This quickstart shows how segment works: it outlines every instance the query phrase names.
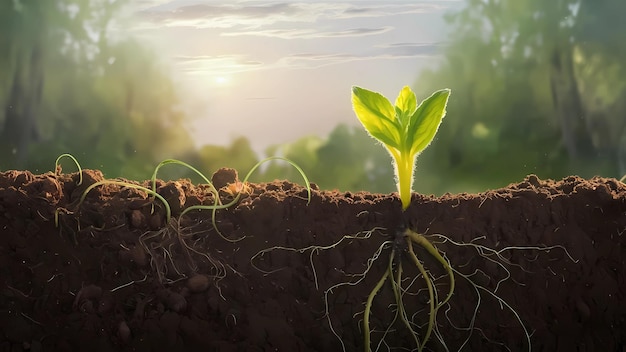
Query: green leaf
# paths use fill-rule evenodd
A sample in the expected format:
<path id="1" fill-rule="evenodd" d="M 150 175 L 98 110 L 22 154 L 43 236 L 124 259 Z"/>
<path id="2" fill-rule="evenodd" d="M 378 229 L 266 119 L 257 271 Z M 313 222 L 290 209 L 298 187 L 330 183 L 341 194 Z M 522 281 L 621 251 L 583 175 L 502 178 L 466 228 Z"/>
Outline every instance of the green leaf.
<path id="1" fill-rule="evenodd" d="M 410 119 L 410 124 L 408 128 L 407 142 L 410 147 L 410 155 L 416 155 L 422 152 L 432 141 L 446 113 L 446 107 L 451 90 L 447 89 L 442 89 L 434 93 L 420 104 L 415 112 Z"/>
<path id="2" fill-rule="evenodd" d="M 409 86 L 405 86 L 400 92 L 396 100 L 395 104 L 402 126 L 405 127 L 408 125 L 410 116 L 414 114 L 417 105 L 416 98 L 414 93 Z"/>
<path id="3" fill-rule="evenodd" d="M 379 93 L 355 86 L 352 89 L 352 103 L 354 111 L 361 123 L 369 134 L 389 147 L 399 149 L 401 142 L 402 129 L 395 117 L 396 115 L 395 108 L 391 104 L 388 99 Z"/>

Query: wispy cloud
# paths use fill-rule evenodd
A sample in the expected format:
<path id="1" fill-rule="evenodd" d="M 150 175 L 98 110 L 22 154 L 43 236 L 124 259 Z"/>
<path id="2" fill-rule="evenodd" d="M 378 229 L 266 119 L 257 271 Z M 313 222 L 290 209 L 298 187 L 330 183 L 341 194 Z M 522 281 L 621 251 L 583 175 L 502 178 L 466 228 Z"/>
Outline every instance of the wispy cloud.
<path id="1" fill-rule="evenodd" d="M 440 10 L 446 8 L 445 2 L 415 3 L 397 3 L 362 5 L 357 2 L 351 3 L 328 3 L 286 2 L 258 5 L 252 2 L 245 3 L 215 4 L 201 3 L 186 5 L 172 6 L 173 2 L 168 6 L 143 7 L 139 14 L 147 23 L 156 26 L 176 26 L 202 28 L 234 28 L 241 27 L 250 29 L 273 25 L 277 23 L 300 22 L 307 22 L 311 23 L 321 19 L 342 19 L 362 17 L 378 17 L 403 14 L 424 13 Z"/>
<path id="2" fill-rule="evenodd" d="M 387 55 L 395 57 L 416 57 L 435 56 L 440 54 L 440 50 L 443 44 L 444 43 L 391 43 L 393 44 L 379 45 L 376 47 L 380 48 Z"/>
<path id="3" fill-rule="evenodd" d="M 397 0 L 370 2 L 351 1 L 325 2 L 286 0 L 279 2 L 260 1 L 228 2 L 213 0 L 139 0 L 143 6 L 139 13 L 147 30 L 144 34 L 183 33 L 187 37 L 179 43 L 181 47 L 187 46 L 187 56 L 173 57 L 177 70 L 188 75 L 223 75 L 251 71 L 281 69 L 307 69 L 356 61 L 413 58 L 429 58 L 438 55 L 440 43 L 390 42 L 414 39 L 416 29 L 414 17 L 393 17 L 408 14 L 426 14 L 417 17 L 426 18 L 429 14 L 452 6 L 458 1 L 416 1 L 412 2 Z M 259 45 L 258 37 L 267 38 L 268 45 Z M 355 38 L 354 42 L 348 39 L 341 42 L 340 38 Z M 170 28 L 184 27 L 177 31 Z"/>
<path id="4" fill-rule="evenodd" d="M 393 27 L 386 26 L 388 27 L 372 28 L 357 28 L 338 31 L 319 31 L 311 29 L 275 29 L 252 31 L 228 32 L 221 34 L 224 36 L 258 36 L 279 38 L 286 39 L 295 39 L 328 38 L 351 37 L 357 37 L 381 34 L 389 31 L 393 29 Z"/>
<path id="5" fill-rule="evenodd" d="M 194 75 L 221 75 L 261 70 L 282 69 L 310 69 L 333 65 L 348 63 L 354 61 L 413 58 L 432 58 L 439 55 L 440 43 L 395 43 L 384 45 L 380 45 L 365 53 L 332 53 L 304 52 L 283 56 L 272 62 L 263 62 L 251 59 L 244 55 L 192 56 L 174 56 L 174 62 L 182 72 Z"/>
<path id="6" fill-rule="evenodd" d="M 432 58 L 439 55 L 440 43 L 400 43 L 380 46 L 380 49 L 371 52 L 358 54 L 338 53 L 301 53 L 287 56 L 280 59 L 275 66 L 289 68 L 311 69 L 331 65 L 341 64 L 356 61 L 390 59 L 417 58 Z"/>
<path id="7" fill-rule="evenodd" d="M 190 74 L 201 74 L 222 75 L 248 71 L 258 69 L 264 66 L 262 62 L 247 59 L 243 56 L 239 55 L 230 55 L 208 56 L 201 55 L 203 56 L 177 56 L 173 58 L 174 62 L 179 68 L 183 72 Z"/>
<path id="8" fill-rule="evenodd" d="M 328 8 L 324 9 L 317 4 L 287 3 L 277 3 L 264 5 L 224 4 L 211 5 L 207 4 L 199 4 L 182 6 L 172 9 L 163 10 L 154 8 L 144 10 L 140 12 L 141 17 L 155 25 L 192 27 L 201 28 L 231 28 L 236 27 L 255 28 L 280 22 L 314 22 L 319 16 L 336 11 L 337 6 L 331 4 Z"/>
<path id="9" fill-rule="evenodd" d="M 367 6 L 359 5 L 354 4 L 348 7 L 336 16 L 339 18 L 373 17 L 393 16 L 394 15 L 405 14 L 426 13 L 444 9 L 448 7 L 443 4 L 435 3 L 414 3 L 392 4 L 380 4 Z"/>

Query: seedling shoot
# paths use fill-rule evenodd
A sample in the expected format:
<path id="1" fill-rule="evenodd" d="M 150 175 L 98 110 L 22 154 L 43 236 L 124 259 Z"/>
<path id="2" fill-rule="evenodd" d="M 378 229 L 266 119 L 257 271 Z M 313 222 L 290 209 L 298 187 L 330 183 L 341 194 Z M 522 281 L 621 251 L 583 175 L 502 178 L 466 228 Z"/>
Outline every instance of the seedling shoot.
<path id="1" fill-rule="evenodd" d="M 393 159 L 396 184 L 404 211 L 410 204 L 415 163 L 417 157 L 432 141 L 446 113 L 447 102 L 451 92 L 450 89 L 443 89 L 435 92 L 418 105 L 414 92 L 407 85 L 401 90 L 393 106 L 389 100 L 379 93 L 359 87 L 352 86 L 352 103 L 354 111 L 360 121 L 370 136 L 381 142 L 391 155 Z"/>

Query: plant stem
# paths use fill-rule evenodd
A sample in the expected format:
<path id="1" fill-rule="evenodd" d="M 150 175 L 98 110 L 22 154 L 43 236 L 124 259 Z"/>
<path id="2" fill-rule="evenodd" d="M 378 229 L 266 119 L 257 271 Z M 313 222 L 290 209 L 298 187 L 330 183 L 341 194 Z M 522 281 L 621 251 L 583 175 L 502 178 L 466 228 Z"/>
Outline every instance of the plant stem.
<path id="1" fill-rule="evenodd" d="M 395 153 L 397 154 L 393 154 L 396 164 L 396 170 L 398 182 L 397 186 L 399 194 L 401 201 L 403 211 L 409 207 L 411 200 L 413 173 L 414 159 L 405 155 Z"/>

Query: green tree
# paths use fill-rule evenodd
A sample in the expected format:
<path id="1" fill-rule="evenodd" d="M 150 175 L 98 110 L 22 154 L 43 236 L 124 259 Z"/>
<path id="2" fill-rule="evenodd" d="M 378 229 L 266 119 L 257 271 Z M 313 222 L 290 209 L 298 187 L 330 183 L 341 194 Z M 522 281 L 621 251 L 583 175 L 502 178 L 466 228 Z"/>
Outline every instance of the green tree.
<path id="1" fill-rule="evenodd" d="M 244 137 L 238 137 L 233 140 L 229 146 L 211 145 L 202 146 L 198 151 L 189 151 L 183 159 L 203 173 L 210 179 L 211 175 L 220 168 L 225 167 L 237 169 L 242 180 L 247 173 L 258 161 L 257 155 L 251 147 L 249 140 Z M 186 171 L 182 174 L 177 175 L 177 177 L 183 176 L 188 177 L 195 182 L 205 182 L 191 172 Z"/>
<path id="2" fill-rule="evenodd" d="M 179 155 L 193 147 L 182 125 L 184 115 L 175 108 L 178 101 L 170 78 L 166 76 L 155 54 L 132 38 L 115 36 L 110 27 L 124 23 L 119 13 L 127 1 L 92 0 L 38 1 L 30 0 L 0 2 L 0 43 L 8 50 L 0 52 L 0 114 L 0 168 L 28 168 L 34 170 L 50 170 L 50 165 L 57 155 L 66 152 L 72 153 L 87 167 L 103 169 L 108 176 L 148 177 L 152 169 L 161 158 Z"/>
<path id="3" fill-rule="evenodd" d="M 626 27 L 621 21 L 611 22 L 612 30 L 620 34 L 611 34 L 605 19 L 626 10 L 626 2 L 615 0 L 591 1 L 571 0 L 544 1 L 540 0 L 517 1 L 510 0 L 469 0 L 465 8 L 449 16 L 448 21 L 452 28 L 449 42 L 444 50 L 445 60 L 437 69 L 424 73 L 418 80 L 421 93 L 444 87 L 452 88 L 453 95 L 448 108 L 448 114 L 436 142 L 421 160 L 433 174 L 426 175 L 427 183 L 439 191 L 479 190 L 516 181 L 528 173 L 557 178 L 573 173 L 585 176 L 601 173 L 613 176 L 617 173 L 619 139 L 624 133 L 624 104 L 619 103 L 624 94 L 625 73 L 620 62 L 624 61 L 624 34 Z"/>
<path id="4" fill-rule="evenodd" d="M 317 151 L 324 142 L 322 138 L 315 136 L 305 136 L 291 143 L 270 146 L 265 151 L 265 155 L 270 156 L 279 156 L 287 158 L 298 165 L 306 174 L 310 178 L 317 174 L 317 168 L 320 166 Z M 289 180 L 296 182 L 300 182 L 298 172 L 291 166 L 281 161 L 273 161 L 265 165 L 261 174 L 252 178 L 256 181 Z M 311 182 L 317 182 L 312 179 Z"/>
<path id="5" fill-rule="evenodd" d="M 360 127 L 339 124 L 330 134 L 326 140 L 315 137 L 305 137 L 290 144 L 268 148 L 265 155 L 272 156 L 284 156 L 300 165 L 310 180 L 318 185 L 322 189 L 337 189 L 343 191 L 366 191 L 387 193 L 395 190 L 393 171 L 390 156 Z M 298 182 L 299 176 L 292 166 L 276 163 L 268 167 L 261 177 L 265 180 L 278 179 L 288 179 Z"/>

